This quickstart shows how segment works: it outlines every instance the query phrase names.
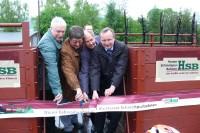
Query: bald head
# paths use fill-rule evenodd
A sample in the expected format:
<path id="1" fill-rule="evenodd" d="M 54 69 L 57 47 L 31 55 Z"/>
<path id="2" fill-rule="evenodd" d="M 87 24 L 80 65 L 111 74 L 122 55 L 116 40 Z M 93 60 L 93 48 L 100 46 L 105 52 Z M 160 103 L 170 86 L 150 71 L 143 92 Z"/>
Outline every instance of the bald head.
<path id="1" fill-rule="evenodd" d="M 92 25 L 85 25 L 84 27 L 84 31 L 85 30 L 93 34 L 94 34 L 93 27 Z"/>
<path id="2" fill-rule="evenodd" d="M 95 38 L 94 34 L 86 30 L 84 30 L 84 36 L 86 48 L 87 47 L 91 49 L 93 49 L 95 47 L 96 43 L 95 42 Z"/>

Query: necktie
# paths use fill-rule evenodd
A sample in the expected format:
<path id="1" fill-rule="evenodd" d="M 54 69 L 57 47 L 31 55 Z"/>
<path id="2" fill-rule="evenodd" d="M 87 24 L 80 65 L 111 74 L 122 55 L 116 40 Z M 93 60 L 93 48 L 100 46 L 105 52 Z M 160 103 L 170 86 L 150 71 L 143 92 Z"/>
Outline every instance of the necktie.
<path id="1" fill-rule="evenodd" d="M 114 50 L 111 49 L 107 49 L 106 51 L 108 55 L 112 55 L 112 51 Z"/>

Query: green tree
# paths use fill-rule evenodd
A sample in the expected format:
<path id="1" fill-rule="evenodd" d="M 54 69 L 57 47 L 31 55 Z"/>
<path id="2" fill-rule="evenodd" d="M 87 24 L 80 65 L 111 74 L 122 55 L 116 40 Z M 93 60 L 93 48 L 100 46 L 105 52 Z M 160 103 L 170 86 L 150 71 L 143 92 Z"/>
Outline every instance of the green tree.
<path id="1" fill-rule="evenodd" d="M 46 5 L 45 4 L 46 8 L 48 8 L 51 7 L 49 8 L 54 7 L 61 6 L 66 9 L 69 10 L 70 8 L 70 7 L 67 0 L 47 0 Z"/>
<path id="2" fill-rule="evenodd" d="M 172 34 L 176 34 L 178 29 L 177 28 L 178 21 L 180 18 L 180 26 L 179 33 L 182 34 L 190 34 L 192 30 L 192 16 L 190 11 L 188 10 L 187 9 L 179 12 L 176 12 L 174 11 L 170 8 L 166 9 L 164 9 L 163 12 L 163 24 L 164 30 L 163 28 L 164 33 Z M 180 36 L 179 39 L 179 41 L 191 41 L 191 36 Z M 171 37 L 171 36 L 169 37 L 165 36 L 164 39 L 166 41 L 170 41 L 175 40 L 175 37 Z"/>
<path id="3" fill-rule="evenodd" d="M 19 0 L 9 1 L 11 0 L 0 0 L 0 23 L 17 23 L 21 22 L 20 23 L 28 19 L 28 11 L 27 4 L 25 4 L 21 5 Z M 11 28 L 7 29 L 7 28 L 4 30 L 14 31 L 17 29 L 15 28 Z"/>
<path id="4" fill-rule="evenodd" d="M 107 5 L 106 9 L 107 9 L 106 13 L 102 27 L 109 27 L 113 29 L 116 33 L 124 33 L 125 29 L 124 22 L 124 15 L 123 10 L 121 10 L 116 7 L 116 3 L 113 1 L 109 1 L 111 2 Z M 117 39 L 121 41 L 124 41 L 124 37 L 122 36 L 117 36 Z"/>
<path id="5" fill-rule="evenodd" d="M 176 34 L 177 29 L 178 17 L 178 13 L 174 11 L 170 8 L 168 8 L 163 10 L 162 9 L 163 17 L 163 33 L 166 34 Z M 168 41 L 166 42 L 170 41 L 174 41 L 175 39 L 175 37 L 169 36 L 164 36 L 163 39 L 163 41 Z"/>
<path id="6" fill-rule="evenodd" d="M 196 22 L 196 32 L 197 36 L 196 34 L 197 44 L 200 45 L 200 24 L 197 24 Z"/>
<path id="7" fill-rule="evenodd" d="M 178 31 L 180 34 L 184 34 L 186 33 L 190 34 L 191 33 L 192 23 L 192 19 L 191 12 L 188 10 L 180 11 L 179 13 L 174 11 L 170 8 L 166 9 L 162 9 L 154 8 L 148 12 L 147 21 L 148 19 L 148 28 L 150 32 L 155 33 L 160 33 L 160 16 L 162 12 L 163 14 L 163 33 L 166 34 L 176 34 Z M 173 41 L 177 38 L 170 36 L 164 36 L 164 41 Z M 179 41 L 191 41 L 191 36 L 189 37 L 179 37 Z M 177 28 L 178 23 L 178 20 L 180 20 L 180 27 L 179 32 Z M 156 37 L 155 40 L 158 41 L 159 39 L 159 37 Z"/>
<path id="8" fill-rule="evenodd" d="M 167 9 L 162 10 L 163 16 L 163 32 L 167 34 L 171 34 L 176 33 L 176 29 L 178 17 L 178 13 L 173 11 L 171 8 L 167 8 Z"/>
<path id="9" fill-rule="evenodd" d="M 67 23 L 68 28 L 72 23 L 72 18 L 70 14 L 69 7 L 69 6 L 66 1 L 62 1 L 62 0 L 59 1 L 47 0 L 47 2 L 44 9 L 41 13 L 39 22 L 40 26 L 40 34 L 42 35 L 47 31 L 50 26 L 50 23 L 53 17 L 58 16 L 63 17 L 63 18 Z M 52 2 L 55 2 L 53 5 Z M 62 3 L 63 2 L 65 3 Z"/>
<path id="10" fill-rule="evenodd" d="M 105 17 L 106 25 L 114 29 L 115 32 L 124 32 L 124 15 L 123 10 L 117 9 L 116 4 L 114 1 L 111 1 L 107 6 L 107 11 Z"/>
<path id="11" fill-rule="evenodd" d="M 160 15 L 162 11 L 162 10 L 155 7 L 156 8 L 151 9 L 148 13 L 147 16 L 148 26 L 149 32 L 155 33 L 159 33 L 160 31 L 160 27 L 159 29 L 160 23 Z"/>
<path id="12" fill-rule="evenodd" d="M 96 9 L 97 5 L 90 4 L 86 1 L 88 0 L 79 0 L 75 3 L 75 7 L 72 13 L 73 19 L 73 24 L 76 25 L 85 26 L 83 25 L 89 24 L 93 25 L 93 27 L 95 31 L 99 31 L 100 18 L 99 17 L 99 11 L 97 7 Z"/>
<path id="13" fill-rule="evenodd" d="M 192 32 L 192 16 L 190 11 L 186 9 L 187 10 L 184 10 L 179 13 L 180 15 L 181 20 L 180 33 L 183 34 L 188 33 L 186 34 L 191 34 Z M 180 41 L 192 41 L 192 37 L 191 36 L 188 36 L 184 37 L 180 37 Z"/>

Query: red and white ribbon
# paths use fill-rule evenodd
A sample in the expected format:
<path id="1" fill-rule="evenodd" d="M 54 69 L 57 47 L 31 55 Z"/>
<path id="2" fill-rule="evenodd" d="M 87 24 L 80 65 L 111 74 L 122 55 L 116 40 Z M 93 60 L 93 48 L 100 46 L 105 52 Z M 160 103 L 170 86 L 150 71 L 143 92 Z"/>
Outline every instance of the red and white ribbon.
<path id="1" fill-rule="evenodd" d="M 79 113 L 86 113 L 109 112 L 115 111 L 126 112 L 131 112 L 149 110 L 162 108 L 166 108 L 183 106 L 200 105 L 200 88 L 195 90 L 191 90 L 175 92 L 168 92 L 152 93 L 140 95 L 115 96 L 107 97 L 102 97 L 98 100 L 92 100 L 87 103 L 81 104 L 78 102 L 74 102 L 63 104 L 58 105 L 51 101 L 42 101 L 38 100 L 24 101 L 0 101 L 0 118 L 19 118 L 42 117 L 51 117 L 56 116 L 69 115 Z"/>

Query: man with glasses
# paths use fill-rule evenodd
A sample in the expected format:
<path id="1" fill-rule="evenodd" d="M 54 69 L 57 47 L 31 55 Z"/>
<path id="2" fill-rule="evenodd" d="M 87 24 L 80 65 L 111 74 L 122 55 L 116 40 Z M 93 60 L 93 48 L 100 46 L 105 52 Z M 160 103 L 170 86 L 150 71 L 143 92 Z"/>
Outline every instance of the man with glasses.
<path id="1" fill-rule="evenodd" d="M 60 66 L 59 67 L 60 59 L 60 52 L 61 46 L 66 29 L 66 23 L 63 18 L 59 17 L 54 17 L 51 22 L 51 26 L 50 28 L 44 35 L 39 42 L 37 47 L 39 50 L 43 58 L 45 64 L 47 75 L 49 87 L 54 95 L 55 96 L 54 101 L 58 103 L 62 100 L 62 92 L 60 78 L 59 74 L 59 70 Z"/>

